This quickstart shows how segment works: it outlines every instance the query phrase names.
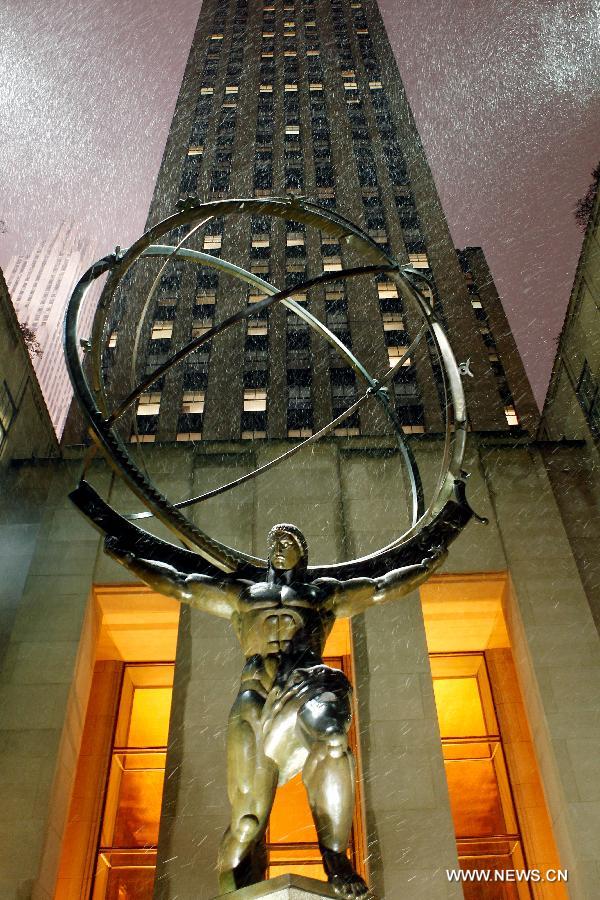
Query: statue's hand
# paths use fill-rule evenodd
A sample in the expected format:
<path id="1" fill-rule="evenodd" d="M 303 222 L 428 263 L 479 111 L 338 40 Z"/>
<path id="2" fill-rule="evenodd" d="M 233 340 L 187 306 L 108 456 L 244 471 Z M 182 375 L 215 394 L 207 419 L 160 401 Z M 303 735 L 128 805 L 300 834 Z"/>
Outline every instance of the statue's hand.
<path id="1" fill-rule="evenodd" d="M 124 565 L 134 559 L 134 554 L 120 543 L 119 538 L 113 535 L 107 535 L 104 541 L 104 549 L 107 555 Z"/>
<path id="2" fill-rule="evenodd" d="M 435 566 L 443 560 L 447 554 L 446 548 L 442 545 L 434 545 L 428 549 L 428 555 L 422 559 L 421 564 L 424 568 L 429 569 Z"/>

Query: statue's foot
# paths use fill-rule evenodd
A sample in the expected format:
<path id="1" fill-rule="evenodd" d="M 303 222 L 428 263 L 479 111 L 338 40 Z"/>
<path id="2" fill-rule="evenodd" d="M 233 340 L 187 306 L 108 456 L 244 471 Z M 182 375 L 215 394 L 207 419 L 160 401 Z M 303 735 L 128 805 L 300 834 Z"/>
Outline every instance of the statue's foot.
<path id="1" fill-rule="evenodd" d="M 346 898 L 362 897 L 366 898 L 371 896 L 368 888 L 365 882 L 354 870 L 345 853 L 331 850 L 321 845 L 323 864 L 329 883 L 339 897 Z"/>

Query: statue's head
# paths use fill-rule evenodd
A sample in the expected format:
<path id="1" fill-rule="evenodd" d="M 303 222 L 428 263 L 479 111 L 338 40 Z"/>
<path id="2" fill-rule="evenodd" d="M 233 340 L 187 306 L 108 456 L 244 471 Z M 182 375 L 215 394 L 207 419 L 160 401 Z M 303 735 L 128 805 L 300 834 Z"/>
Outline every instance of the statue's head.
<path id="1" fill-rule="evenodd" d="M 277 571 L 287 571 L 298 568 L 305 569 L 308 561 L 308 546 L 305 538 L 301 531 L 293 524 L 281 523 L 274 526 L 268 534 L 268 553 L 270 566 Z"/>

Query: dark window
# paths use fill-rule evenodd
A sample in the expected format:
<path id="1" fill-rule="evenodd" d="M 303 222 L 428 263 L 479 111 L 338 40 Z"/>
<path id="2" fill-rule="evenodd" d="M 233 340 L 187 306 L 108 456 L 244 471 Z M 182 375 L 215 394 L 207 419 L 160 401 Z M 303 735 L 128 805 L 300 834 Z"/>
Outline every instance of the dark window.
<path id="1" fill-rule="evenodd" d="M 576 390 L 577 396 L 581 406 L 586 415 L 589 413 L 596 399 L 598 391 L 598 381 L 593 375 L 588 364 L 587 360 L 585 360 Z"/>
<path id="2" fill-rule="evenodd" d="M 177 431 L 181 433 L 194 432 L 198 433 L 202 431 L 203 417 L 203 413 L 184 413 L 179 416 L 178 420 Z"/>

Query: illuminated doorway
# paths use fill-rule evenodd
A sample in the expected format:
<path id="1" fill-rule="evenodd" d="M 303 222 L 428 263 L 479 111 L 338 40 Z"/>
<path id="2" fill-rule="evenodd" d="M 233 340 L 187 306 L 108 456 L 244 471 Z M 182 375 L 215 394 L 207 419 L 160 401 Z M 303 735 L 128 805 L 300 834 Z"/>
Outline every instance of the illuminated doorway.
<path id="1" fill-rule="evenodd" d="M 484 654 L 480 653 L 433 654 L 430 658 L 435 699 L 442 742 L 443 755 L 460 865 L 463 870 L 516 870 L 525 868 L 522 838 L 519 827 Z M 531 894 L 527 883 L 500 883 L 490 885 L 491 892 L 483 885 L 465 883 L 465 898 L 491 896 L 499 898 L 529 898 Z"/>
<path id="2" fill-rule="evenodd" d="M 483 574 L 453 574 L 433 576 L 420 591 L 451 810 L 453 818 L 460 866 L 464 870 L 484 870 L 504 872 L 525 869 L 561 869 L 520 683 L 512 652 L 511 636 L 518 633 L 518 611 L 507 572 Z M 569 896 L 563 883 L 487 882 L 462 882 L 465 900 L 521 900 L 532 896 L 537 900 L 565 900 Z"/>
<path id="3" fill-rule="evenodd" d="M 89 700 L 54 900 L 65 900 L 74 896 L 96 900 L 151 900 L 153 894 L 171 704 L 179 604 L 138 586 L 97 588 L 95 599 L 99 616 L 94 675 Z M 315 833 L 300 775 L 278 792 L 268 833 L 269 851 L 269 878 L 292 871 L 324 880 Z M 341 669 L 352 682 L 352 665 L 349 622 L 341 621 L 335 625 L 325 649 L 327 663 Z M 358 871 L 365 877 L 364 836 L 360 800 L 360 777 L 357 777 L 357 798 L 352 835 L 351 855 Z M 350 734 L 351 746 L 356 749 L 356 723 Z"/>
<path id="4" fill-rule="evenodd" d="M 95 872 L 91 900 L 121 900 L 126 897 L 141 900 L 152 897 L 155 873 L 174 671 L 174 664 L 135 664 L 125 665 L 121 684 L 116 725 L 105 792 Z"/>

